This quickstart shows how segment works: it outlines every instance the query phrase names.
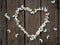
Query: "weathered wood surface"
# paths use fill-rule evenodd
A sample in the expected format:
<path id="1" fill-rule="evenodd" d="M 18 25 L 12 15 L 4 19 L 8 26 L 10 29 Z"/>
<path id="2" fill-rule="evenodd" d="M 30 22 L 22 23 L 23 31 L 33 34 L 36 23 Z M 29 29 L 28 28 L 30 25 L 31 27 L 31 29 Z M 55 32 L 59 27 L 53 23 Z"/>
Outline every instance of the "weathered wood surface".
<path id="1" fill-rule="evenodd" d="M 59 36 L 58 34 L 59 38 L 59 45 L 60 45 L 60 0 L 59 0 L 58 4 L 59 2 L 59 10 L 58 8 L 59 12 L 58 11 L 59 15 L 58 17 L 59 19 L 59 25 L 58 23 L 59 27 Z"/>
<path id="2" fill-rule="evenodd" d="M 4 14 L 6 11 L 6 1 L 4 0 L 0 0 L 0 45 L 6 45 L 6 17 L 5 19 Z"/>
<path id="3" fill-rule="evenodd" d="M 9 30 L 10 28 L 12 32 L 9 34 L 7 31 L 8 36 L 7 34 L 7 45 L 24 45 L 24 34 L 23 34 L 21 30 L 20 32 L 20 30 L 16 25 L 16 23 L 12 17 L 10 21 L 7 21 L 8 27 Z M 10 17 L 11 17 L 15 14 L 15 10 L 19 7 L 24 4 L 24 0 L 7 0 L 7 12 Z M 19 18 L 21 21 L 21 23 L 24 27 L 24 12 L 22 11 L 21 13 L 20 11 Z M 16 35 L 18 32 L 20 34 L 17 39 L 15 36 L 15 33 Z"/>
<path id="4" fill-rule="evenodd" d="M 51 0 L 27 0 L 29 1 L 25 0 L 0 0 L 0 45 L 60 45 L 60 32 L 59 34 L 60 30 L 60 22 L 59 24 L 60 20 L 60 12 L 59 14 L 60 11 L 60 0 L 58 1 L 59 0 L 56 0 L 56 3 L 55 4 L 51 4 Z M 16 25 L 16 23 L 12 17 L 12 15 L 14 15 L 16 9 L 22 5 L 24 5 L 26 8 L 26 6 L 32 8 L 32 9 L 37 8 L 40 6 L 41 7 L 47 7 L 48 9 L 48 11 L 50 14 L 49 18 L 50 17 L 49 21 L 50 19 L 50 24 L 49 24 L 45 27 L 49 30 L 48 31 L 47 33 L 41 33 L 36 40 L 32 41 L 28 40 L 30 39 L 25 36 L 27 35 L 23 35 L 25 34 L 21 31 L 20 30 Z M 25 27 L 26 31 L 30 34 L 35 34 L 40 25 L 43 23 L 43 18 L 44 20 L 45 13 L 40 11 L 40 12 L 35 13 L 37 14 L 32 15 L 28 12 L 23 11 L 21 12 L 20 10 L 19 18 L 18 16 L 19 20 L 21 20 L 21 25 Z M 6 11 L 11 18 L 11 19 L 9 22 L 4 16 L 4 14 Z M 11 29 L 12 32 L 10 33 L 6 32 L 7 29 Z M 41 38 L 45 41 L 42 43 L 38 40 Z M 18 32 L 19 34 L 18 38 L 15 38 L 15 34 L 17 34 Z M 54 31 L 53 28 L 56 27 L 59 29 L 56 31 Z M 46 37 L 48 35 L 50 35 L 50 37 L 47 41 Z M 58 4 L 59 1 L 59 5 Z"/>

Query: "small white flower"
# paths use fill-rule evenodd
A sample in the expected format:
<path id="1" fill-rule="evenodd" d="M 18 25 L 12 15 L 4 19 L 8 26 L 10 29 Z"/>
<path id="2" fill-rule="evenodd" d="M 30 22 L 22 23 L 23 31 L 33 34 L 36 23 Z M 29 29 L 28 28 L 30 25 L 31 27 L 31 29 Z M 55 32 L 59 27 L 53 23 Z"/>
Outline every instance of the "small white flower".
<path id="1" fill-rule="evenodd" d="M 42 32 L 43 31 L 43 27 L 41 28 L 39 28 L 39 32 Z"/>
<path id="2" fill-rule="evenodd" d="M 11 16 L 14 18 L 15 16 L 16 15 Z"/>
<path id="3" fill-rule="evenodd" d="M 25 8 L 30 12 L 33 10 L 28 7 Z"/>
<path id="4" fill-rule="evenodd" d="M 29 35 L 27 31 L 24 30 L 26 29 L 22 28 L 22 32 L 23 30 L 24 34 Z"/>
<path id="5" fill-rule="evenodd" d="M 19 12 L 20 11 L 16 10 L 16 14 L 19 14 Z"/>
<path id="6" fill-rule="evenodd" d="M 31 14 L 35 14 L 34 10 L 33 12 L 32 10 Z"/>
<path id="7" fill-rule="evenodd" d="M 47 29 L 46 29 L 42 32 L 47 32 Z"/>
<path id="8" fill-rule="evenodd" d="M 43 39 L 39 39 L 41 43 L 43 43 Z"/>
<path id="9" fill-rule="evenodd" d="M 46 39 L 49 39 L 50 35 L 48 35 L 47 34 Z"/>
<path id="10" fill-rule="evenodd" d="M 35 36 L 33 33 L 32 35 L 29 36 L 31 36 L 30 39 L 31 41 L 37 38 Z"/>
<path id="11" fill-rule="evenodd" d="M 47 15 L 48 17 L 50 13 L 49 12 L 45 14 Z"/>
<path id="12" fill-rule="evenodd" d="M 7 29 L 7 32 L 11 33 L 11 30 L 9 29 Z"/>
<path id="13" fill-rule="evenodd" d="M 39 35 L 40 33 L 40 31 L 38 31 L 37 30 L 36 35 Z"/>
<path id="14" fill-rule="evenodd" d="M 19 13 L 20 9 L 21 8 L 17 8 L 16 12 L 17 10 Z"/>
<path id="15" fill-rule="evenodd" d="M 8 13 L 5 13 L 5 17 L 9 20 L 10 20 L 10 17 L 6 14 Z"/>
<path id="16" fill-rule="evenodd" d="M 49 20 L 45 18 L 45 20 L 44 18 L 46 24 L 46 22 L 49 23 L 51 22 Z"/>
<path id="17" fill-rule="evenodd" d="M 16 13 L 11 17 L 15 18 L 19 17 L 18 16 Z"/>
<path id="18" fill-rule="evenodd" d="M 45 21 L 44 22 L 44 23 L 48 23 L 48 20 L 47 20 Z"/>
<path id="19" fill-rule="evenodd" d="M 21 5 L 21 8 L 25 7 L 23 6 L 25 5 Z"/>
<path id="20" fill-rule="evenodd" d="M 56 31 L 58 30 L 56 27 L 52 28 Z"/>
<path id="21" fill-rule="evenodd" d="M 44 11 L 45 12 L 49 11 L 48 10 L 45 6 Z"/>
<path id="22" fill-rule="evenodd" d="M 30 39 L 31 41 L 34 40 L 31 36 Z"/>
<path id="23" fill-rule="evenodd" d="M 16 39 L 19 35 L 18 32 L 17 34 L 15 34 Z"/>
<path id="24" fill-rule="evenodd" d="M 51 3 L 54 4 L 55 2 L 55 0 L 52 0 Z"/>
<path id="25" fill-rule="evenodd" d="M 19 22 L 17 22 L 17 25 L 19 25 Z"/>
<path id="26" fill-rule="evenodd" d="M 19 19 L 15 18 L 14 17 L 15 21 L 19 21 L 17 20 Z"/>
<path id="27" fill-rule="evenodd" d="M 21 7 L 23 10 L 27 10 L 26 9 L 23 4 Z"/>
<path id="28" fill-rule="evenodd" d="M 40 7 L 36 9 L 39 11 L 42 9 Z"/>
<path id="29" fill-rule="evenodd" d="M 34 9 L 36 14 L 37 10 L 37 9 Z"/>
<path id="30" fill-rule="evenodd" d="M 44 23 L 41 25 L 44 27 L 47 25 Z"/>
<path id="31" fill-rule="evenodd" d="M 18 27 L 23 27 L 20 25 L 18 25 Z"/>
<path id="32" fill-rule="evenodd" d="M 26 32 L 24 28 L 21 26 L 21 30 L 25 32 Z"/>
<path id="33" fill-rule="evenodd" d="M 27 36 L 28 37 L 30 37 L 29 33 Z"/>
<path id="34" fill-rule="evenodd" d="M 21 21 L 17 20 L 18 23 Z"/>
<path id="35" fill-rule="evenodd" d="M 19 10 L 24 10 L 21 8 L 19 8 Z"/>
<path id="36" fill-rule="evenodd" d="M 40 27 L 41 28 L 43 28 L 42 24 Z"/>

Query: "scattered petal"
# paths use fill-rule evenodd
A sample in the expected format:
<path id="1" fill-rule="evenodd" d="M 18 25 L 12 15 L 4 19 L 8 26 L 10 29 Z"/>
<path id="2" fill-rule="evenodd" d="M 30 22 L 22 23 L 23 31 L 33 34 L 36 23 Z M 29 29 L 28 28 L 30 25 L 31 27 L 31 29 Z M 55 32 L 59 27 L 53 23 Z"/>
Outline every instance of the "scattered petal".
<path id="1" fill-rule="evenodd" d="M 43 43 L 43 39 L 39 39 L 41 43 Z"/>
<path id="2" fill-rule="evenodd" d="M 55 0 L 52 0 L 51 3 L 54 4 L 55 2 Z"/>
<path id="3" fill-rule="evenodd" d="M 17 34 L 19 33 L 15 34 L 16 39 L 17 38 L 19 34 Z"/>
<path id="4" fill-rule="evenodd" d="M 47 35 L 46 39 L 49 39 L 50 35 Z"/>
<path id="5" fill-rule="evenodd" d="M 56 31 L 58 30 L 56 27 L 52 28 Z"/>
<path id="6" fill-rule="evenodd" d="M 7 32 L 11 33 L 11 30 L 9 29 L 7 29 Z"/>
<path id="7" fill-rule="evenodd" d="M 5 17 L 9 20 L 10 20 L 10 17 L 6 14 L 8 13 L 5 13 Z"/>

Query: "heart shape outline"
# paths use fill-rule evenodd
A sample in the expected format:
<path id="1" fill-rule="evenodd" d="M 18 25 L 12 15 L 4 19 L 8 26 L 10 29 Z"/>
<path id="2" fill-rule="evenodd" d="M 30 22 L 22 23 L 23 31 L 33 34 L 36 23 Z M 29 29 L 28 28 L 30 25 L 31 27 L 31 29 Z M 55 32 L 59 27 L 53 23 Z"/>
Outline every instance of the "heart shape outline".
<path id="1" fill-rule="evenodd" d="M 17 10 L 15 11 L 15 15 L 12 16 L 16 22 L 16 24 L 18 27 L 21 28 L 21 29 L 26 34 L 26 36 L 30 38 L 30 40 L 33 40 L 36 39 L 37 36 L 40 34 L 40 32 L 42 32 L 43 31 L 43 27 L 45 27 L 46 26 L 46 23 L 49 23 L 49 20 L 48 19 L 49 17 L 48 16 L 49 16 L 49 12 L 47 13 L 47 9 L 45 7 L 44 12 L 46 12 L 46 16 L 44 20 L 46 21 L 39 27 L 39 29 L 37 30 L 36 34 L 29 35 L 28 32 L 25 30 L 25 28 L 19 24 L 20 21 L 18 19 L 17 17 L 18 17 L 19 11 L 20 11 L 23 9 L 24 10 L 27 11 L 24 9 L 25 7 L 24 8 L 17 8 Z M 31 13 L 32 11 L 30 11 Z M 37 12 L 38 10 L 37 11 L 35 10 Z M 23 6 L 22 6 L 23 7 Z M 29 8 L 30 9 L 30 8 Z M 29 11 L 29 10 L 28 11 Z M 42 11 L 42 10 L 41 11 Z M 32 14 L 33 14 L 33 13 Z M 35 13 L 34 14 L 35 14 Z"/>

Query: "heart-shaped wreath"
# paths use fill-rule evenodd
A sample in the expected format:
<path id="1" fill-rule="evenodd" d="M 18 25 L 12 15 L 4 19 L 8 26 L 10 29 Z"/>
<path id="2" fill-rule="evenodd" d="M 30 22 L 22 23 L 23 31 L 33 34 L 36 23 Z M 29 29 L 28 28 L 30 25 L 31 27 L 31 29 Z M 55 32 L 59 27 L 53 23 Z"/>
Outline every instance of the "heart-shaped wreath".
<path id="1" fill-rule="evenodd" d="M 41 7 L 40 9 L 40 7 L 36 9 L 34 9 L 34 11 L 28 7 L 24 7 L 23 4 L 20 8 L 16 8 L 18 9 L 16 10 L 14 15 L 12 16 L 14 19 L 16 23 L 16 24 L 20 29 L 20 30 L 24 32 L 24 34 L 27 34 L 25 35 L 31 39 L 29 40 L 33 40 L 36 39 L 39 34 L 45 30 L 43 29 L 47 24 L 48 23 L 51 21 L 47 20 L 50 18 L 48 17 L 49 15 L 48 9 L 45 7 L 46 8 Z M 19 11 L 21 11 L 24 10 L 30 12 L 32 14 L 34 14 L 38 11 L 42 11 L 46 12 L 43 24 L 40 26 L 35 34 L 30 35 L 20 23 L 20 20 L 18 18 Z M 9 18 L 8 15 L 7 18 Z M 5 15 L 6 17 L 6 14 Z"/>

